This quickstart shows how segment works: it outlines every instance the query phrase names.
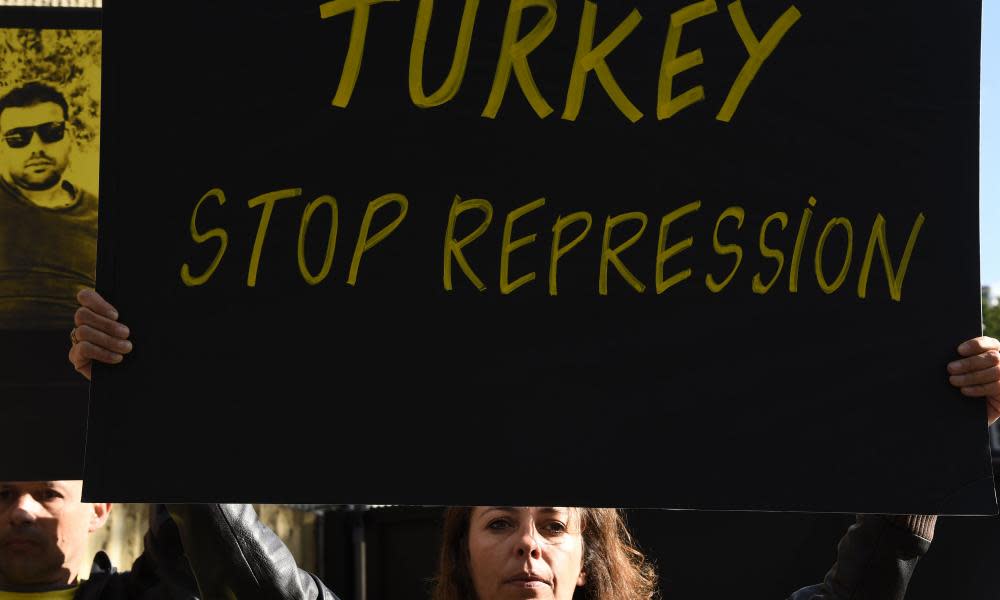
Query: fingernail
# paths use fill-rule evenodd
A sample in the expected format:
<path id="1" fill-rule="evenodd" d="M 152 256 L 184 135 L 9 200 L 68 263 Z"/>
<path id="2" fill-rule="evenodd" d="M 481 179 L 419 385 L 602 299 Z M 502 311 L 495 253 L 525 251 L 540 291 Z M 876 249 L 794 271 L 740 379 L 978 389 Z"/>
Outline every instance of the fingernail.
<path id="1" fill-rule="evenodd" d="M 125 352 L 129 352 L 132 350 L 133 346 L 131 342 L 125 340 L 124 345 L 124 350 Z"/>
<path id="2" fill-rule="evenodd" d="M 947 368 L 949 369 L 947 370 L 954 372 L 959 370 L 961 365 L 958 361 L 956 361 L 948 364 Z"/>
<path id="3" fill-rule="evenodd" d="M 112 362 L 114 363 L 118 363 L 122 361 L 123 357 L 122 355 L 118 354 L 113 354 L 112 357 Z"/>
<path id="4" fill-rule="evenodd" d="M 963 342 L 958 348 L 958 352 L 960 353 L 964 353 L 970 350 L 971 348 L 970 344 L 967 342 Z"/>
<path id="5" fill-rule="evenodd" d="M 111 314 L 111 317 L 113 320 L 117 320 L 119 315 L 117 311 L 116 310 L 112 310 L 110 314 Z"/>
<path id="6" fill-rule="evenodd" d="M 125 326 L 124 325 L 120 325 L 117 329 L 120 337 L 128 337 L 129 333 L 129 329 Z"/>

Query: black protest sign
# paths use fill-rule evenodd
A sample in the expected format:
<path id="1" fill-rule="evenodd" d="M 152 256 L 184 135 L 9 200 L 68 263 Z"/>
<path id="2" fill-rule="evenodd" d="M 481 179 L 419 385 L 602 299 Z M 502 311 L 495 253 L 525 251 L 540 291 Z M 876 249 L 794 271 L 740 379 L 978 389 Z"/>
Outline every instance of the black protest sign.
<path id="1" fill-rule="evenodd" d="M 88 432 L 87 494 L 113 500 L 232 500 L 363 503 L 569 505 L 904 512 L 987 512 L 995 510 L 981 403 L 962 398 L 948 385 L 945 367 L 960 342 L 979 333 L 977 253 L 978 3 L 959 3 L 944 12 L 911 2 L 849 4 L 792 0 L 669 2 L 336 0 L 329 2 L 181 2 L 146 28 L 140 7 L 125 2 L 106 8 L 105 142 L 99 285 L 133 331 L 134 351 L 123 364 L 97 372 Z"/>
<path id="2" fill-rule="evenodd" d="M 0 249 L 0 420 L 5 426 L 0 439 L 0 480 L 49 480 L 82 478 L 89 386 L 67 360 L 77 291 L 95 285 L 97 230 L 97 195 L 99 146 L 101 41 L 99 11 L 6 7 L 0 10 Z"/>

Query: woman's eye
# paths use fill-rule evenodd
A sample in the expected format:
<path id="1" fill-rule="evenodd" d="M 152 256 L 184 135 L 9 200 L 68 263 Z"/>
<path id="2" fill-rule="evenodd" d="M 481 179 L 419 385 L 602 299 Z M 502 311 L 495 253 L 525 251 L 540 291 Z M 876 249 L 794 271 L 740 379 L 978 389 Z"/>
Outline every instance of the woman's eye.
<path id="1" fill-rule="evenodd" d="M 53 490 L 45 490 L 39 494 L 41 501 L 51 501 L 56 499 L 61 498 L 61 495 L 57 492 Z"/>
<path id="2" fill-rule="evenodd" d="M 502 530 L 507 528 L 511 525 L 509 522 L 503 519 L 498 519 L 493 521 L 488 524 L 488 528 L 494 530 Z"/>
<path id="3" fill-rule="evenodd" d="M 567 530 L 565 524 L 555 521 L 546 525 L 546 530 L 552 533 L 565 533 Z"/>

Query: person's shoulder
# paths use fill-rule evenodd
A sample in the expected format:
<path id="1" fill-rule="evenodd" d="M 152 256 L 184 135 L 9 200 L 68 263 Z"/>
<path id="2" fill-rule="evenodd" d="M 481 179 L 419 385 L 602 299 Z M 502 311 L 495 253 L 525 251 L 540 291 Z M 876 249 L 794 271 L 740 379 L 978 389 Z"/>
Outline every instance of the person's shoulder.
<path id="1" fill-rule="evenodd" d="M 822 589 L 821 585 L 817 584 L 799 590 L 789 596 L 788 600 L 809 600 L 817 598 Z"/>
<path id="2" fill-rule="evenodd" d="M 182 581 L 175 581 L 168 577 L 145 555 L 139 557 L 129 570 L 120 571 L 112 565 L 110 560 L 104 552 L 98 552 L 94 559 L 93 567 L 89 578 L 81 583 L 74 600 L 199 600 L 196 585 L 181 585 Z"/>
<path id="3" fill-rule="evenodd" d="M 71 195 L 73 202 L 70 208 L 68 209 L 70 213 L 79 217 L 82 215 L 96 219 L 98 208 L 98 197 L 93 193 L 68 181 L 64 180 L 62 184 L 63 189 Z"/>
<path id="4" fill-rule="evenodd" d="M 98 199 L 97 195 L 85 189 L 81 189 L 80 192 L 81 199 L 86 205 L 96 207 L 98 203 Z"/>
<path id="5" fill-rule="evenodd" d="M 115 594 L 105 595 L 111 590 L 115 588 L 117 583 L 121 583 L 122 576 L 112 564 L 107 554 L 100 550 L 93 558 L 91 571 L 89 577 L 82 581 L 73 600 L 96 600 L 102 598 L 114 598 Z"/>
<path id="6" fill-rule="evenodd" d="M 96 195 L 86 190 L 81 190 L 80 195 L 80 203 L 82 208 L 86 213 L 96 215 L 97 214 L 99 201 Z"/>
<path id="7" fill-rule="evenodd" d="M 65 190 L 77 199 L 78 202 L 87 206 L 96 208 L 98 200 L 97 195 L 84 188 L 69 181 L 64 180 L 62 185 Z"/>
<path id="8" fill-rule="evenodd" d="M 26 202 L 10 184 L 5 181 L 3 177 L 0 177 L 0 200 L 7 202 L 11 202 L 23 206 L 27 206 Z"/>

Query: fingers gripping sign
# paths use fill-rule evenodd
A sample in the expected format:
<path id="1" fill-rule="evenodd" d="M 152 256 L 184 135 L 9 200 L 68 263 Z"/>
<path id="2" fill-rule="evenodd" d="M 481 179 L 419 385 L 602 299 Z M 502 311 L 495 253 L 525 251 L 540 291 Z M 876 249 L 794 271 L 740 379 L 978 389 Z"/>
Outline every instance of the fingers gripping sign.
<path id="1" fill-rule="evenodd" d="M 982 397 L 986 399 L 988 424 L 992 426 L 1000 417 L 1000 340 L 985 336 L 969 340 L 958 346 L 958 352 L 964 358 L 948 363 L 949 383 L 959 388 L 964 395 L 971 397 Z"/>
<path id="2" fill-rule="evenodd" d="M 132 350 L 132 344 L 128 339 L 130 333 L 129 328 L 117 321 L 119 315 L 116 309 L 92 289 L 83 289 L 76 295 L 80 305 L 74 316 L 75 327 L 71 333 L 72 346 L 69 352 L 69 360 L 77 371 L 90 381 L 93 360 L 109 364 L 116 364 L 121 362 L 126 354 Z"/>

